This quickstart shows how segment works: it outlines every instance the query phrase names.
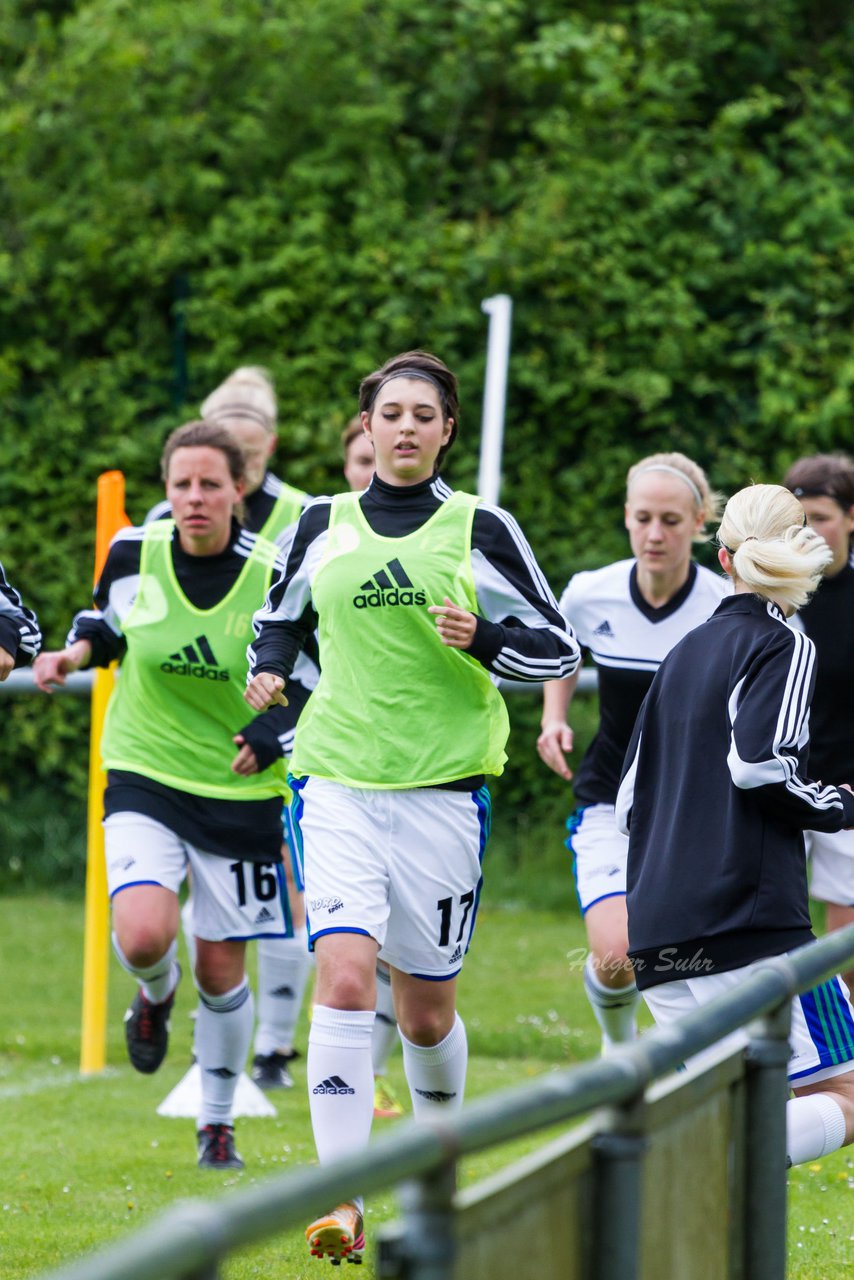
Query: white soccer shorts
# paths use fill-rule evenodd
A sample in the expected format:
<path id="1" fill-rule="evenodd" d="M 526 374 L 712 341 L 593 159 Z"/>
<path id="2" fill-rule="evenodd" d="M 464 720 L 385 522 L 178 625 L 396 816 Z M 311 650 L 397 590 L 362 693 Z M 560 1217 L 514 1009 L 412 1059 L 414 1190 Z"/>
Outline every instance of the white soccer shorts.
<path id="1" fill-rule="evenodd" d="M 125 889 L 144 884 L 157 884 L 177 894 L 189 866 L 192 871 L 194 933 L 207 941 L 238 941 L 266 937 L 293 936 L 282 864 L 249 862 L 210 854 L 182 839 L 162 823 L 136 812 L 126 811 L 110 815 L 104 822 L 107 874 L 110 897 Z"/>
<path id="2" fill-rule="evenodd" d="M 838 976 L 793 999 L 788 1078 L 791 1086 L 803 1086 L 854 1070 L 854 1012 L 845 983 Z M 748 975 L 765 962 L 758 961 L 737 970 L 662 983 L 641 993 L 657 1025 L 667 1025 L 742 983 Z M 747 1032 L 742 1030 L 726 1038 L 725 1045 L 735 1048 L 748 1042 Z"/>
<path id="3" fill-rule="evenodd" d="M 567 821 L 568 836 L 565 844 L 573 854 L 576 887 L 582 914 L 599 901 L 612 896 L 626 894 L 628 839 L 616 827 L 614 805 L 595 804 L 579 809 Z"/>
<path id="4" fill-rule="evenodd" d="M 844 906 L 854 906 L 854 828 L 832 833 L 805 831 L 805 844 L 810 863 L 810 894 L 813 899 Z"/>
<path id="5" fill-rule="evenodd" d="M 490 824 L 491 805 L 487 787 L 469 793 L 436 788 L 398 790 L 358 789 L 316 777 L 289 780 L 294 791 L 293 816 L 299 852 L 303 863 L 310 944 L 330 932 L 358 932 L 374 938 L 380 946 L 379 957 L 403 972 L 430 980 L 445 980 L 457 976 L 473 935 L 482 881 L 481 866 Z"/>

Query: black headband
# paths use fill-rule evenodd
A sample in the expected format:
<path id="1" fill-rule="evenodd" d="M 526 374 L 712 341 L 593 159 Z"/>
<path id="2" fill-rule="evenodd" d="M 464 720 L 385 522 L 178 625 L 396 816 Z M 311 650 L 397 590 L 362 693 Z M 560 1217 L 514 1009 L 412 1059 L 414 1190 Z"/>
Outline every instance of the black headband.
<path id="1" fill-rule="evenodd" d="M 443 411 L 447 416 L 448 408 L 446 392 L 439 380 L 431 374 L 416 368 L 404 367 L 388 374 L 380 380 L 372 392 L 366 406 L 366 412 L 370 412 L 382 387 L 392 380 L 399 378 L 404 378 L 424 380 L 434 386 L 439 396 Z"/>
<path id="2" fill-rule="evenodd" d="M 797 485 L 790 490 L 796 498 L 828 497 L 836 503 L 843 511 L 847 512 L 850 505 L 842 494 L 834 491 L 831 482 L 808 485 Z"/>

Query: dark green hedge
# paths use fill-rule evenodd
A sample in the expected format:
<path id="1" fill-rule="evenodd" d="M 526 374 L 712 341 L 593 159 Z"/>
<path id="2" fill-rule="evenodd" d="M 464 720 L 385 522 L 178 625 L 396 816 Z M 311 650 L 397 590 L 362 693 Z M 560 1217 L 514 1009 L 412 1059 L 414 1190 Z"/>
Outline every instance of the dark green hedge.
<path id="1" fill-rule="evenodd" d="M 566 5 L 562 0 L 383 0 L 194 0 L 193 4 L 96 0 L 75 4 L 6 4 L 0 52 L 0 132 L 4 160 L 0 204 L 0 556 L 39 610 L 50 646 L 61 642 L 71 612 L 86 603 L 91 574 L 95 476 L 107 467 L 126 471 L 129 514 L 138 519 L 158 493 L 157 458 L 164 437 L 237 362 L 262 362 L 273 371 L 282 401 L 281 471 L 316 493 L 338 485 L 337 432 L 354 407 L 358 378 L 394 351 L 419 344 L 439 351 L 461 374 L 464 416 L 449 479 L 472 487 L 476 473 L 486 325 L 479 301 L 501 290 L 515 302 L 503 493 L 558 590 L 571 572 L 626 553 L 621 511 L 624 470 L 642 453 L 666 445 L 694 453 L 725 492 L 753 478 L 774 479 L 798 452 L 850 444 L 854 284 L 852 11 L 833 0 L 694 0 Z M 81 792 L 85 709 L 68 699 L 50 704 L 26 698 L 4 703 L 0 795 L 48 781 L 58 805 Z M 555 804 L 554 782 L 538 767 L 527 739 L 514 766 L 514 794 L 530 814 Z"/>

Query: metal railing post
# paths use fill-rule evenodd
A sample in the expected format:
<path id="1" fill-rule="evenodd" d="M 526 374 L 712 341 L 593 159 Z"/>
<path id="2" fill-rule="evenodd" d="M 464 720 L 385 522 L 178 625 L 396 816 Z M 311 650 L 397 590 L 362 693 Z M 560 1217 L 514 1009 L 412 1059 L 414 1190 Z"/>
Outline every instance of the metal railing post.
<path id="1" fill-rule="evenodd" d="M 595 1245 L 595 1252 L 589 1263 L 593 1280 L 636 1280 L 640 1273 L 641 1209 L 641 1188 L 644 1152 L 648 1143 L 644 1132 L 645 1116 L 644 1099 L 642 1095 L 614 1110 L 615 1122 L 610 1131 L 599 1134 L 593 1138 L 594 1170 L 593 1229 L 590 1236 Z"/>
<path id="2" fill-rule="evenodd" d="M 759 1022 L 752 1034 L 746 1050 L 746 1143 L 744 1212 L 745 1274 L 752 1280 L 784 1280 L 786 1272 L 787 1157 L 786 1104 L 788 1093 L 787 1069 L 790 1053 L 788 1039 L 791 1021 L 791 1002 L 789 998 Z"/>
<path id="3" fill-rule="evenodd" d="M 415 1180 L 402 1183 L 399 1189 L 401 1216 L 399 1231 L 382 1240 L 377 1274 L 384 1280 L 449 1280 L 453 1273 L 455 1250 L 453 1201 L 456 1184 L 456 1163 L 451 1160 Z"/>

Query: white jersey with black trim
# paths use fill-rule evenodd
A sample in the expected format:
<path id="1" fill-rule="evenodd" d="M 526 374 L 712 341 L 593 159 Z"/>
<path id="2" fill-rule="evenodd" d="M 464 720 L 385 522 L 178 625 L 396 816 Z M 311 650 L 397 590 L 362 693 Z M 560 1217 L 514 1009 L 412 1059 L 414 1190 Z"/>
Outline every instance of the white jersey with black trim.
<path id="1" fill-rule="evenodd" d="M 0 645 L 13 657 L 16 667 L 25 665 L 33 660 L 40 650 L 42 643 L 42 636 L 35 613 L 24 605 L 19 592 L 8 582 L 2 564 L 0 564 Z"/>
<path id="2" fill-rule="evenodd" d="M 624 757 L 640 705 L 663 658 L 688 631 L 706 621 L 732 589 L 728 579 L 692 562 L 685 585 L 664 605 L 656 609 L 644 599 L 637 584 L 637 560 L 626 559 L 596 570 L 579 572 L 571 578 L 560 599 L 560 612 L 574 630 L 582 649 L 590 655 L 598 670 L 600 721 L 598 732 L 575 773 L 574 794 L 579 804 L 614 803 L 619 785 Z"/>

